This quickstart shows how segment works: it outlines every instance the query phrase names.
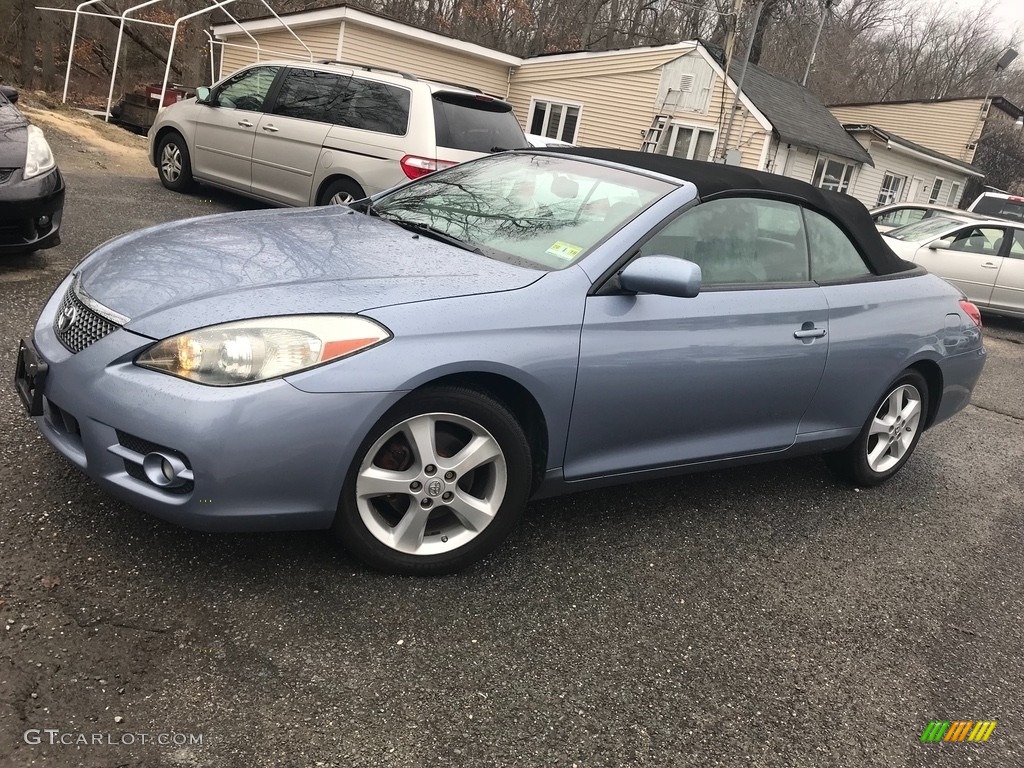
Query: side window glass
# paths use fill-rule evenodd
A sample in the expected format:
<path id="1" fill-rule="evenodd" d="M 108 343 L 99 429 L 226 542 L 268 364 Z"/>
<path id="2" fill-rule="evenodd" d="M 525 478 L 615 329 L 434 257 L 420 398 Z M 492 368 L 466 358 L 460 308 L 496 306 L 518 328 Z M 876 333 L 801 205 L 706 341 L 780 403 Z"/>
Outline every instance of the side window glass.
<path id="1" fill-rule="evenodd" d="M 320 122 L 336 122 L 338 116 L 348 108 L 346 83 L 347 77 L 327 72 L 298 69 L 290 69 L 282 85 L 273 110 L 273 114 Z"/>
<path id="2" fill-rule="evenodd" d="M 218 89 L 216 100 L 217 106 L 252 111 L 261 111 L 267 95 L 279 69 L 276 65 L 249 69 L 234 76 Z"/>
<path id="3" fill-rule="evenodd" d="M 977 227 L 963 229 L 952 235 L 942 239 L 949 244 L 950 250 L 988 256 L 997 256 L 1002 246 L 1004 235 L 1004 230 L 1000 228 Z"/>
<path id="4" fill-rule="evenodd" d="M 690 209 L 668 224 L 644 245 L 642 251 L 646 255 L 660 254 L 677 256 L 694 262 L 701 267 L 704 286 L 714 285 L 806 282 L 809 278 L 807 248 L 800 208 L 792 204 L 757 198 L 726 198 L 702 203 Z"/>
<path id="5" fill-rule="evenodd" d="M 1009 255 L 1011 258 L 1024 259 L 1024 229 L 1013 229 L 1013 239 Z"/>
<path id="6" fill-rule="evenodd" d="M 833 221 L 814 211 L 804 209 L 804 214 L 810 247 L 811 276 L 814 280 L 822 282 L 856 278 L 872 274 L 855 245 L 848 237 Z"/>
<path id="7" fill-rule="evenodd" d="M 373 81 L 359 79 L 354 77 L 349 80 L 346 98 L 347 107 L 336 121 L 340 125 L 394 135 L 404 135 L 407 130 L 409 113 L 410 93 L 407 89 Z"/>

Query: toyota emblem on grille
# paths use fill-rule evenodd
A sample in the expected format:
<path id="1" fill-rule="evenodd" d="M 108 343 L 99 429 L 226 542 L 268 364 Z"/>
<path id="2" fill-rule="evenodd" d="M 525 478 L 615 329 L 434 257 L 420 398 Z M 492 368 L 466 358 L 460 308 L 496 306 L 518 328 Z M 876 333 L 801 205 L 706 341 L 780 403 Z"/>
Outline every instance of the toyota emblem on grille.
<path id="1" fill-rule="evenodd" d="M 63 332 L 67 330 L 76 322 L 78 314 L 77 308 L 72 305 L 68 305 L 61 311 L 57 319 L 57 329 Z"/>

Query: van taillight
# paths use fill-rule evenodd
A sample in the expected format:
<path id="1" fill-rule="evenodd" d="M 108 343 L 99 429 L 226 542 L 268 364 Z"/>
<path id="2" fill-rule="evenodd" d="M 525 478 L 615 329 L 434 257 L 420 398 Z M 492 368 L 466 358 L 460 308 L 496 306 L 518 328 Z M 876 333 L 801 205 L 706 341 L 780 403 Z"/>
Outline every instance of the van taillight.
<path id="1" fill-rule="evenodd" d="M 411 155 L 407 155 L 400 159 L 400 165 L 403 171 L 409 179 L 416 179 L 422 177 L 431 173 L 458 164 L 453 161 L 439 160 Z"/>
<path id="2" fill-rule="evenodd" d="M 978 328 L 982 328 L 982 320 L 980 312 L 976 305 L 965 299 L 959 301 L 961 308 L 970 318 Z"/>

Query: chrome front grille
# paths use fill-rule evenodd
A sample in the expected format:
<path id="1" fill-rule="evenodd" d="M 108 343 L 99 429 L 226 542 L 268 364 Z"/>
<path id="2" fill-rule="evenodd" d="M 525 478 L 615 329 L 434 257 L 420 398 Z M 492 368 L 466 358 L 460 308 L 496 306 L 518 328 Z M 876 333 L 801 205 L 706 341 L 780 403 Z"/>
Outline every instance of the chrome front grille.
<path id="1" fill-rule="evenodd" d="M 119 328 L 124 323 L 119 323 L 93 309 L 87 302 L 94 304 L 91 300 L 83 299 L 77 278 L 66 292 L 56 315 L 53 326 L 55 334 L 62 344 L 72 352 L 76 354 Z"/>

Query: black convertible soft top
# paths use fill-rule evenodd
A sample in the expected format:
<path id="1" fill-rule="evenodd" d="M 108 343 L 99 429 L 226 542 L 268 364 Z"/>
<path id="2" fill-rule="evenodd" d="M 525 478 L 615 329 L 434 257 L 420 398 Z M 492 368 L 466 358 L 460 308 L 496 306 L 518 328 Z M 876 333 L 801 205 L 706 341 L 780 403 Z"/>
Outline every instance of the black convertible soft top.
<path id="1" fill-rule="evenodd" d="M 775 174 L 720 164 L 681 159 L 659 154 L 606 148 L 552 147 L 544 150 L 563 154 L 576 155 L 638 168 L 693 183 L 697 188 L 701 201 L 744 194 L 785 198 L 806 206 L 828 217 L 844 230 L 857 246 L 876 275 L 889 275 L 916 269 L 916 265 L 899 258 L 883 240 L 864 205 L 851 196 L 818 188 L 801 181 Z"/>

